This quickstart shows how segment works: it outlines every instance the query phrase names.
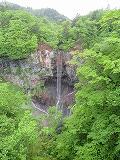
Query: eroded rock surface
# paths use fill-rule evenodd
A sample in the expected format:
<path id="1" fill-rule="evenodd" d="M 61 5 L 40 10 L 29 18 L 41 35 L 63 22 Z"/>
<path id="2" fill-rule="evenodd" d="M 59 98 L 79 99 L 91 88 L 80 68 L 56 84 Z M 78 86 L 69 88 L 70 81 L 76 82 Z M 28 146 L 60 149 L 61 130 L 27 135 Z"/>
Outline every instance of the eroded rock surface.
<path id="1" fill-rule="evenodd" d="M 39 45 L 37 51 L 33 54 L 30 55 L 27 59 L 17 60 L 12 60 L 5 58 L 1 58 L 0 60 L 1 76 L 8 81 L 9 81 L 20 86 L 20 87 L 24 88 L 25 92 L 26 93 L 27 93 L 31 92 L 34 100 L 35 101 L 40 103 L 42 107 L 45 106 L 52 106 L 56 104 L 56 97 L 57 77 L 57 67 L 56 65 L 58 60 L 57 53 L 57 52 L 52 50 L 52 48 L 47 45 L 43 44 Z M 75 83 L 76 79 L 74 66 L 71 66 L 68 62 L 70 61 L 71 57 L 70 53 L 63 53 L 62 56 L 62 77 L 61 81 L 62 81 L 61 91 L 62 89 L 61 96 L 64 106 L 67 106 L 73 103 L 74 95 L 66 96 L 73 92 L 73 84 Z"/>

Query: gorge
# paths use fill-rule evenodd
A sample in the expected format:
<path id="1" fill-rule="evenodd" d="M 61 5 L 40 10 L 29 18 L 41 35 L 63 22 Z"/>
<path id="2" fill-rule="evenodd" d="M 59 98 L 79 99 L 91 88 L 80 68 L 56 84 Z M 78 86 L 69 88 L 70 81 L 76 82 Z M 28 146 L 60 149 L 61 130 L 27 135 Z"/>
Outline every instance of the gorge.
<path id="1" fill-rule="evenodd" d="M 62 111 L 64 115 L 68 115 L 69 111 L 68 106 L 70 106 L 74 101 L 74 84 L 76 80 L 75 69 L 69 65 L 69 62 L 71 58 L 71 53 L 65 53 L 61 51 L 53 51 L 51 47 L 49 45 L 45 44 L 40 44 L 38 47 L 37 51 L 29 56 L 29 58 L 21 60 L 11 60 L 7 58 L 4 58 L 0 59 L 1 72 L 1 76 L 6 80 L 11 82 L 14 84 L 19 86 L 23 88 L 25 93 L 29 94 L 30 93 L 32 98 L 32 102 L 36 107 L 36 109 L 43 111 L 43 113 L 47 112 L 49 106 L 55 106 L 59 108 L 57 109 L 62 110 Z"/>

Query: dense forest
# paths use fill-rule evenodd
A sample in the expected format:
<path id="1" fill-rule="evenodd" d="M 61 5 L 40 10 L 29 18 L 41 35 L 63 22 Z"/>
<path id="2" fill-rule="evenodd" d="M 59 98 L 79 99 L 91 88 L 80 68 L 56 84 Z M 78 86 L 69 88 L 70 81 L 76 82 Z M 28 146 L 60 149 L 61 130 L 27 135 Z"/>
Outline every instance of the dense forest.
<path id="1" fill-rule="evenodd" d="M 6 57 L 11 60 L 26 59 L 31 53 L 35 52 L 39 43 L 45 43 L 50 45 L 55 50 L 60 50 L 64 51 L 64 54 L 79 45 L 79 50 L 75 51 L 69 64 L 76 66 L 76 71 L 77 81 L 74 86 L 75 94 L 75 101 L 71 108 L 71 113 L 69 116 L 63 117 L 59 111 L 56 113 L 55 107 L 50 107 L 49 111 L 49 115 L 40 115 L 39 118 L 35 118 L 32 114 L 32 109 L 30 106 L 30 96 L 26 95 L 23 89 L 7 81 L 1 76 L 0 83 L 0 148 L 0 159 L 3 160 L 94 160 L 120 160 L 120 10 L 97 10 L 85 16 L 78 16 L 72 20 L 72 21 L 64 17 L 62 18 L 58 15 L 59 20 L 54 16 L 56 12 L 50 9 L 46 11 L 44 9 L 38 13 L 26 9 L 1 5 L 0 6 L 0 57 L 2 58 Z M 43 125 L 44 119 L 49 122 L 47 126 Z M 50 16 L 44 16 L 44 13 Z"/>

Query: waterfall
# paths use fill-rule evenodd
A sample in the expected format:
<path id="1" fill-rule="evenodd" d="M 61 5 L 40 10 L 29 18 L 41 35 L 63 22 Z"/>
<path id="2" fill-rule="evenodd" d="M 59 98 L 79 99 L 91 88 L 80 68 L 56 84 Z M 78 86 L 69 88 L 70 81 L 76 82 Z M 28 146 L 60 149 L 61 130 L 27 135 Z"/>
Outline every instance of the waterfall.
<path id="1" fill-rule="evenodd" d="M 61 92 L 61 84 L 62 70 L 62 53 L 60 50 L 57 55 L 57 63 L 56 61 L 57 65 L 57 98 L 56 96 L 57 101 L 56 105 L 58 110 L 61 110 L 62 108 Z"/>

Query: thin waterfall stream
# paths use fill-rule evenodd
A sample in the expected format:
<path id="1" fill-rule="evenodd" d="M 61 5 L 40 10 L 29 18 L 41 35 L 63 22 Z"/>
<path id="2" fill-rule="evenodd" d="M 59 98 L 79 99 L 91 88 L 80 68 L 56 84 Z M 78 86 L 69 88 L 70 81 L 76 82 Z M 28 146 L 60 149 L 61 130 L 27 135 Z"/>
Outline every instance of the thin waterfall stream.
<path id="1" fill-rule="evenodd" d="M 57 63 L 56 61 L 57 65 L 57 94 L 56 101 L 57 99 L 56 105 L 58 110 L 61 110 L 62 109 L 62 105 L 61 92 L 61 85 L 62 71 L 62 53 L 63 52 L 59 51 L 57 57 Z"/>
<path id="2" fill-rule="evenodd" d="M 55 70 L 53 70 L 57 72 L 54 72 L 53 77 L 49 77 L 48 80 L 47 78 L 44 84 L 46 88 L 46 97 L 47 97 L 44 101 L 44 96 L 43 99 L 39 100 L 39 98 L 34 99 L 34 101 L 35 107 L 33 104 L 33 107 L 37 109 L 37 108 L 41 109 L 39 111 L 44 113 L 47 114 L 47 109 L 51 106 L 56 106 L 56 110 L 61 111 L 63 115 L 64 116 L 68 116 L 70 112 L 70 108 L 69 110 L 68 106 L 73 103 L 74 99 L 74 91 L 73 87 L 69 85 L 69 78 L 67 74 L 66 76 L 66 65 L 64 60 L 64 56 L 62 51 L 58 51 L 57 55 L 56 56 L 55 65 L 54 63 Z M 44 103 L 41 102 L 43 101 Z"/>

